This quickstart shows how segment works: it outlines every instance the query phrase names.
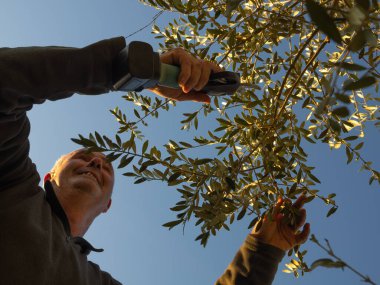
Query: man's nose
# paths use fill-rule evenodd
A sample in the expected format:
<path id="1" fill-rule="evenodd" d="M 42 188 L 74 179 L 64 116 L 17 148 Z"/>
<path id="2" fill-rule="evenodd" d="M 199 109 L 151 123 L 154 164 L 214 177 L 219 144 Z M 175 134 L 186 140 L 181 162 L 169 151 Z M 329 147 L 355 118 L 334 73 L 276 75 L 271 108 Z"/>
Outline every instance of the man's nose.
<path id="1" fill-rule="evenodd" d="M 90 160 L 89 165 L 91 167 L 92 167 L 100 169 L 102 168 L 102 163 L 103 163 L 102 159 L 101 159 L 97 157 L 94 157 Z"/>

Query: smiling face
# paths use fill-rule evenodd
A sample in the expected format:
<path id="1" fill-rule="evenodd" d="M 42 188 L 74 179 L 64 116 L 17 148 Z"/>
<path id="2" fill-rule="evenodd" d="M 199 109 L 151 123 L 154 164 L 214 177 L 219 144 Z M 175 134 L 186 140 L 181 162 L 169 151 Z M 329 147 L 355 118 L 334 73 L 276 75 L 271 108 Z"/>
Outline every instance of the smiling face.
<path id="1" fill-rule="evenodd" d="M 114 182 L 114 173 L 112 165 L 108 162 L 103 154 L 98 152 L 88 153 L 85 149 L 81 149 L 72 152 L 62 157 L 55 165 L 51 172 L 51 180 L 56 185 L 59 190 L 57 194 L 58 198 L 63 197 L 67 200 L 71 199 L 76 202 L 80 201 L 85 204 L 85 207 L 91 206 L 95 212 L 104 212 L 108 209 Z"/>

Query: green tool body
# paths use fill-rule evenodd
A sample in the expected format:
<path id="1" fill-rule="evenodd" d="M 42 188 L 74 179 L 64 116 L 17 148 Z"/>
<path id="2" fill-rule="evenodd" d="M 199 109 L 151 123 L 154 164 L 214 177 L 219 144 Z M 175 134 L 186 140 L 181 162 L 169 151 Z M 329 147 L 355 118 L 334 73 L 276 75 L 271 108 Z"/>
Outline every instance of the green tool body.
<path id="1" fill-rule="evenodd" d="M 159 85 L 171 88 L 179 89 L 178 79 L 181 69 L 177 66 L 161 63 L 158 53 L 153 51 L 153 49 L 149 44 L 144 42 L 135 41 L 130 43 L 127 47 L 123 49 L 115 60 L 113 73 L 115 77 L 113 79 L 113 89 L 123 91 L 134 91 L 138 92 L 148 88 L 152 88 Z M 211 96 L 232 95 L 240 86 L 240 77 L 238 73 L 226 71 L 216 73 L 212 73 L 207 84 L 201 91 Z"/>

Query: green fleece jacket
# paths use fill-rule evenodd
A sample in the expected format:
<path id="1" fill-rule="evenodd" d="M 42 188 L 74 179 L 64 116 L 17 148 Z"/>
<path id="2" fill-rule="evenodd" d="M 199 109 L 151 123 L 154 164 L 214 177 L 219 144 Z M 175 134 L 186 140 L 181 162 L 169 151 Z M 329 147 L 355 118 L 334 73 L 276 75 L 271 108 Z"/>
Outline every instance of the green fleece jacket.
<path id="1" fill-rule="evenodd" d="M 40 104 L 47 100 L 56 100 L 70 97 L 75 93 L 93 95 L 106 93 L 110 91 L 115 80 L 113 73 L 114 60 L 118 54 L 126 45 L 123 37 L 102 41 L 83 48 L 51 47 L 0 48 L 0 284 L 13 285 L 79 285 L 121 284 L 107 273 L 100 270 L 99 266 L 89 261 L 86 257 L 90 251 L 99 251 L 83 238 L 72 236 L 67 218 L 49 182 L 45 183 L 45 189 L 39 187 L 40 178 L 35 166 L 29 157 L 29 142 L 30 124 L 26 113 L 36 104 Z M 260 243 L 249 235 L 232 262 L 221 277 L 215 283 L 219 285 L 242 285 L 249 284 L 262 285 L 271 284 L 284 252 L 272 246 Z"/>

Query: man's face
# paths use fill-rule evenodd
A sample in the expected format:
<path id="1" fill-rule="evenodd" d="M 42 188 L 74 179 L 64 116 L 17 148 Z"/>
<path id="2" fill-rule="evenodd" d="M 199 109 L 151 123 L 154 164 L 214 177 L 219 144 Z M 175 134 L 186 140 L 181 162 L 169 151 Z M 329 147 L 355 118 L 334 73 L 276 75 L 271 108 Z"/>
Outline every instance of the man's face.
<path id="1" fill-rule="evenodd" d="M 63 157 L 62 162 L 54 170 L 52 179 L 62 192 L 60 195 L 69 195 L 79 197 L 86 199 L 86 202 L 94 204 L 95 208 L 99 206 L 100 211 L 106 211 L 111 197 L 114 181 L 114 173 L 112 165 L 108 162 L 103 154 L 98 152 L 88 153 L 85 149 L 81 149 L 72 152 Z"/>

